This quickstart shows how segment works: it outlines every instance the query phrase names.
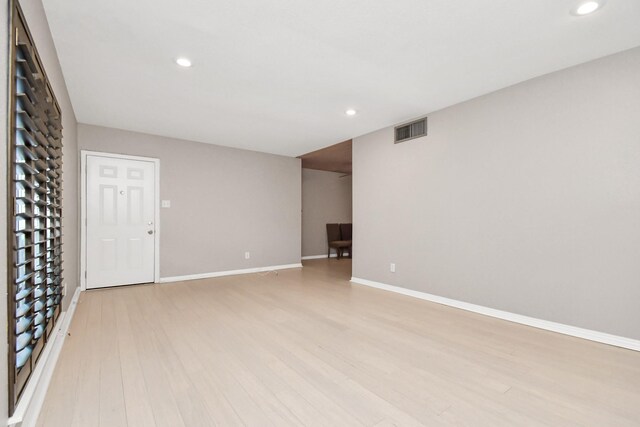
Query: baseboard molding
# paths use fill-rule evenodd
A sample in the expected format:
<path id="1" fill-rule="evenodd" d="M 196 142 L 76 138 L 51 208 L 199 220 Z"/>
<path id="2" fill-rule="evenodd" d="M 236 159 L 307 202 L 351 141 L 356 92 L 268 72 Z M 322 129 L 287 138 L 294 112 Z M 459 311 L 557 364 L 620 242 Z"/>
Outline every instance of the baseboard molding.
<path id="1" fill-rule="evenodd" d="M 304 260 L 308 260 L 317 259 L 327 258 L 327 255 L 314 255 L 310 256 L 304 256 L 300 259 Z M 330 258 L 336 258 L 337 256 L 337 254 L 332 254 L 331 253 Z"/>
<path id="2" fill-rule="evenodd" d="M 211 278 L 235 275 L 249 274 L 253 273 L 273 271 L 296 268 L 302 268 L 302 263 L 294 263 L 296 264 L 291 264 L 254 268 L 235 270 L 224 271 L 189 275 L 166 277 L 160 278 L 159 283 L 166 283 Z"/>
<path id="3" fill-rule="evenodd" d="M 79 285 L 75 291 L 67 311 L 61 313 L 54 333 L 52 334 L 53 340 L 49 342 L 43 351 L 31 377 L 28 382 L 21 398 L 12 417 L 9 418 L 7 425 L 11 426 L 30 427 L 35 426 L 46 395 L 47 390 L 49 385 L 77 305 L 81 290 Z"/>
<path id="4" fill-rule="evenodd" d="M 488 316 L 558 333 L 602 343 L 636 351 L 640 351 L 640 340 L 633 339 L 563 324 L 530 317 L 513 313 L 451 299 L 413 290 L 355 277 L 351 277 L 351 282 L 358 284 L 393 292 L 441 304 Z"/>
<path id="5" fill-rule="evenodd" d="M 304 260 L 307 260 L 327 258 L 327 255 L 323 255 L 316 255 L 308 256 L 304 256 L 300 259 Z M 337 254 L 336 253 L 332 253 L 331 255 L 330 253 L 330 258 L 337 258 Z M 345 255 L 344 258 L 348 258 L 349 257 Z"/>

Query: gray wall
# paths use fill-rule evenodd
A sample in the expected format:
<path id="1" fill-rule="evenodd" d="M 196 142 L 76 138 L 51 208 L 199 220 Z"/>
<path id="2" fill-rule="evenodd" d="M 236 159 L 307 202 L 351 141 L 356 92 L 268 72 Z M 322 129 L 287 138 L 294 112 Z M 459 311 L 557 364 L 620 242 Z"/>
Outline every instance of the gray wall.
<path id="1" fill-rule="evenodd" d="M 21 5 L 44 67 L 62 111 L 63 125 L 63 240 L 64 280 L 67 286 L 67 294 L 63 301 L 63 311 L 67 308 L 75 290 L 79 283 L 79 254 L 78 193 L 78 176 L 79 170 L 77 136 L 77 121 L 71 103 L 42 3 L 40 0 L 21 1 Z"/>
<path id="2" fill-rule="evenodd" d="M 327 246 L 326 223 L 348 223 L 352 221 L 352 180 L 351 176 L 343 177 L 343 173 L 328 172 L 302 168 L 302 256 L 327 255 Z"/>
<path id="3" fill-rule="evenodd" d="M 80 149 L 159 158 L 161 163 L 160 198 L 171 201 L 171 208 L 161 208 L 161 236 L 160 253 L 161 277 L 166 277 L 299 263 L 301 242 L 301 168 L 299 159 L 236 149 L 95 126 L 80 124 L 78 128 Z M 251 259 L 244 260 L 244 251 L 251 252 Z"/>
<path id="4" fill-rule="evenodd" d="M 353 276 L 394 285 L 529 316 L 623 336 L 640 340 L 640 106 L 640 48 L 635 49 L 537 78 L 429 115 L 429 136 L 394 145 L 392 127 L 354 139 L 354 247 Z M 396 274 L 388 272 L 391 261 L 397 264 Z"/>

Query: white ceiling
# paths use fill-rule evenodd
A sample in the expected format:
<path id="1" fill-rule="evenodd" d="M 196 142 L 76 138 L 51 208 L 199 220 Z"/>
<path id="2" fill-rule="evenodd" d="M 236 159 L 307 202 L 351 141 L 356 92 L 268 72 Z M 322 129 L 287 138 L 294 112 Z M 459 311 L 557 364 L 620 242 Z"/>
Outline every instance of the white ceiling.
<path id="1" fill-rule="evenodd" d="M 540 75 L 640 45 L 640 0 L 609 0 L 603 9 L 585 18 L 569 14 L 578 0 L 178 0 L 43 0 L 77 119 L 81 122 L 272 153 L 295 156 L 388 126 Z M 195 66 L 183 70 L 173 62 L 177 56 L 190 57 Z M 349 118 L 343 112 L 352 107 L 360 113 Z"/>

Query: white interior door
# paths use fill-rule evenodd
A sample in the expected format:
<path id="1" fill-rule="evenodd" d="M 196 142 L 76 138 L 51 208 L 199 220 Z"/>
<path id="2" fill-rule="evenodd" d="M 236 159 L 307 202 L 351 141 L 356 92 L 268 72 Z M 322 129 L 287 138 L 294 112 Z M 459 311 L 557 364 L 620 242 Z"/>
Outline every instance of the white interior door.
<path id="1" fill-rule="evenodd" d="M 88 155 L 86 162 L 86 283 L 88 289 L 122 285 L 153 282 L 155 266 L 155 226 L 154 222 L 156 205 L 155 196 L 155 163 L 151 161 L 134 160 L 93 155 Z"/>

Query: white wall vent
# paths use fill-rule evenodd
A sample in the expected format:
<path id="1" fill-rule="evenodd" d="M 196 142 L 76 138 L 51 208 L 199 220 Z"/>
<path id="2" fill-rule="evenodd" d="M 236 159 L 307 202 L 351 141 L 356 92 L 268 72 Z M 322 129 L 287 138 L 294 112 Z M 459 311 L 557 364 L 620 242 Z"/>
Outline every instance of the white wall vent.
<path id="1" fill-rule="evenodd" d="M 419 120 L 403 125 L 395 127 L 395 138 L 394 143 L 404 142 L 409 140 L 427 135 L 427 119 L 426 117 Z"/>

